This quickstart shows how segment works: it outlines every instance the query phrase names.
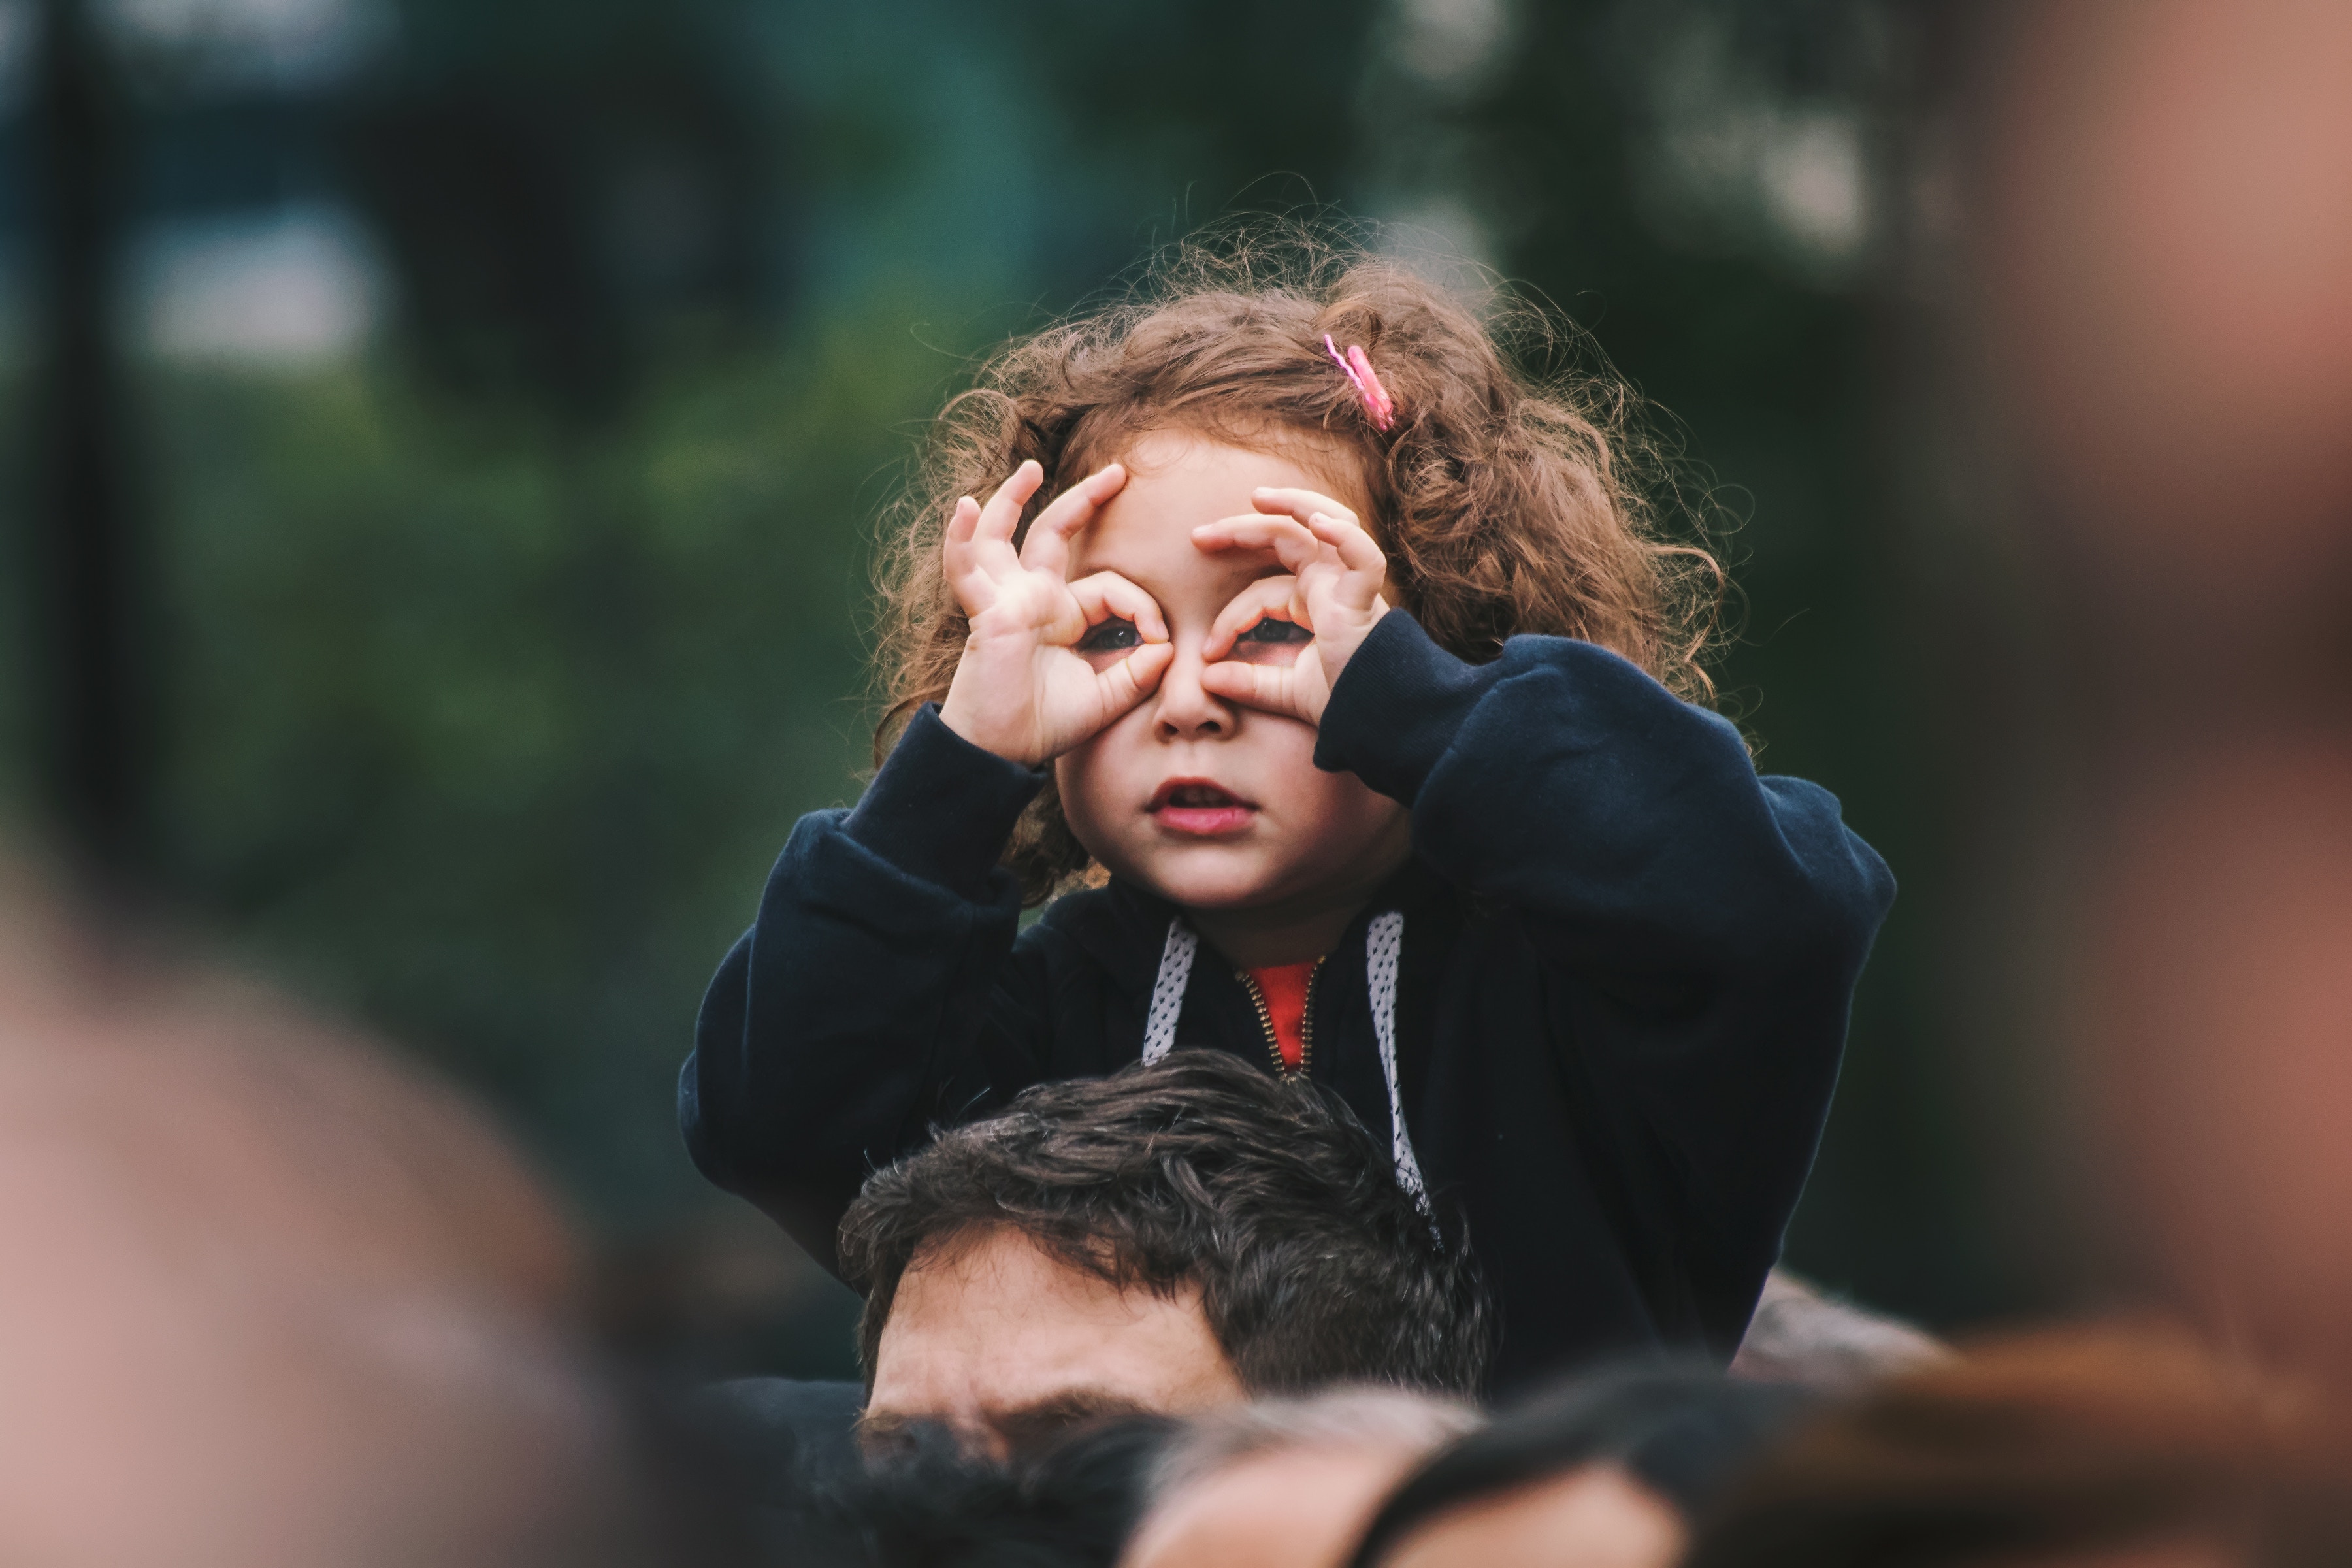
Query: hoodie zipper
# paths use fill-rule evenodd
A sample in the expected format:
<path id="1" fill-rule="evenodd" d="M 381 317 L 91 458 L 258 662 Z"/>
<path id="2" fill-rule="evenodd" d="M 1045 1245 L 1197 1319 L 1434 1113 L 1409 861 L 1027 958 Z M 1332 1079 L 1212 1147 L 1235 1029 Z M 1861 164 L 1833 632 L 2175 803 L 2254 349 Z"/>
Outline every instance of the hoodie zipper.
<path id="1" fill-rule="evenodd" d="M 1324 959 L 1318 957 L 1311 968 L 1304 999 L 1300 1028 L 1301 1054 L 1298 1067 L 1293 1070 L 1281 1051 L 1280 1038 L 1261 987 L 1246 970 L 1236 969 L 1235 973 L 1248 994 L 1257 1014 L 1274 1070 L 1278 1077 L 1288 1081 L 1307 1076 L 1311 1068 L 1314 1039 L 1313 1005 Z"/>

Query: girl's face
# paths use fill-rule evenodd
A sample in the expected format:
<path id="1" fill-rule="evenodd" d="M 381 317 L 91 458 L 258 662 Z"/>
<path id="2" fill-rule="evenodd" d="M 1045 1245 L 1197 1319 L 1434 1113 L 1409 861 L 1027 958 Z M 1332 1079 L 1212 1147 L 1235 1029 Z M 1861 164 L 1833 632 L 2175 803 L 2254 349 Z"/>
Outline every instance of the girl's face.
<path id="1" fill-rule="evenodd" d="M 1335 484 L 1337 460 L 1311 469 L 1297 459 L 1318 455 L 1303 443 L 1251 451 L 1189 435 L 1150 435 L 1121 458 L 1131 478 L 1075 541 L 1070 577 L 1115 571 L 1153 596 L 1166 621 L 1175 657 L 1157 689 L 1127 714 L 1055 763 L 1063 811 L 1078 839 L 1107 868 L 1191 910 L 1272 911 L 1296 903 L 1302 914 L 1360 899 L 1406 857 L 1410 837 L 1405 809 L 1349 774 L 1321 771 L 1312 762 L 1318 731 L 1307 722 L 1238 706 L 1202 688 L 1202 648 L 1216 616 L 1250 582 L 1283 573 L 1270 552 L 1202 552 L 1191 540 L 1195 525 L 1252 513 L 1251 492 L 1260 486 L 1309 488 L 1369 513 L 1356 487 Z M 1295 659 L 1299 646 L 1244 637 L 1228 658 Z M 1106 665 L 1124 651 L 1115 647 L 1095 658 Z M 1298 635 L 1276 621 L 1265 636 Z"/>

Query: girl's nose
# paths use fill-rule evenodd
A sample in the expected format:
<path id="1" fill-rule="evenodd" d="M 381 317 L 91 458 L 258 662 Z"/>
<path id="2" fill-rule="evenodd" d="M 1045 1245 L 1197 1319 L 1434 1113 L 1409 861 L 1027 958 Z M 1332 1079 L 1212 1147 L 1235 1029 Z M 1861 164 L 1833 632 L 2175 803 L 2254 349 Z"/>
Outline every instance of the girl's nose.
<path id="1" fill-rule="evenodd" d="M 1200 678 L 1205 664 L 1200 656 L 1200 640 L 1194 637 L 1188 646 L 1180 646 L 1154 696 L 1154 733 L 1164 741 L 1224 735 L 1233 731 L 1234 717 L 1231 705 L 1202 688 Z"/>

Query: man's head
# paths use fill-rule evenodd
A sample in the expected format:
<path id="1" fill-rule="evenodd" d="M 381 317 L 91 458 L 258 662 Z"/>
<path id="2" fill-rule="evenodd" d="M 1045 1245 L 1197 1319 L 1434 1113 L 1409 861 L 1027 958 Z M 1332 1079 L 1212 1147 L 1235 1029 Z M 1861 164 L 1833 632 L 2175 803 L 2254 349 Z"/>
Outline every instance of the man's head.
<path id="1" fill-rule="evenodd" d="M 1044 1084 L 1023 1094 L 1004 1114 L 943 1133 L 930 1147 L 875 1175 L 842 1223 L 844 1271 L 867 1292 L 860 1345 L 870 1384 L 869 1425 L 942 1419 L 994 1444 L 1013 1441 L 1078 1417 L 1116 1411 L 1186 1412 L 1259 1394 L 1307 1392 L 1341 1383 L 1374 1383 L 1455 1394 L 1475 1389 L 1488 1345 L 1484 1300 L 1467 1259 L 1440 1247 L 1427 1221 L 1395 1182 L 1389 1158 L 1337 1099 L 1309 1086 L 1283 1083 L 1224 1052 L 1186 1052 L 1105 1079 Z"/>

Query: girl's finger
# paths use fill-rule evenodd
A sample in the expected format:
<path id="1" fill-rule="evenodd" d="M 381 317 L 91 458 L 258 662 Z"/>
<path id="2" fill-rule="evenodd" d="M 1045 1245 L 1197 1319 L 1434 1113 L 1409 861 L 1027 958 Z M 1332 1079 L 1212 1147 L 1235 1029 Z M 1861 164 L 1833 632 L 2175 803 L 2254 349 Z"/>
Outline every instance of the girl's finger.
<path id="1" fill-rule="evenodd" d="M 1098 675 L 1097 683 L 1109 716 L 1114 718 L 1128 711 L 1157 687 L 1174 658 L 1174 646 L 1166 642 L 1146 643 Z"/>
<path id="2" fill-rule="evenodd" d="M 1151 595 L 1128 579 L 1115 573 L 1102 572 L 1082 579 L 1068 585 L 1089 626 L 1115 617 L 1132 621 L 1147 643 L 1166 643 L 1169 637 L 1161 610 Z"/>
<path id="3" fill-rule="evenodd" d="M 1091 521 L 1098 509 L 1125 486 L 1128 475 L 1122 465 L 1114 462 L 1087 477 L 1047 505 L 1031 524 L 1020 554 L 1024 568 L 1059 573 L 1066 572 L 1069 539 Z"/>
<path id="4" fill-rule="evenodd" d="M 946 572 L 951 580 L 968 568 L 973 555 L 973 536 L 981 513 L 979 503 L 968 495 L 957 501 L 942 537 L 942 561 Z"/>
<path id="5" fill-rule="evenodd" d="M 942 550 L 942 572 L 958 602 L 968 616 L 978 616 L 995 602 L 996 583 L 986 568 L 973 537 L 982 509 L 971 497 L 961 498 L 945 533 Z"/>
<path id="6" fill-rule="evenodd" d="M 1311 531 L 1299 522 L 1285 518 L 1266 516 L 1233 517 L 1197 526 L 1192 531 L 1195 546 L 1204 551 L 1245 550 L 1270 550 L 1286 568 L 1295 573 L 1318 557 L 1323 549 Z"/>
<path id="7" fill-rule="evenodd" d="M 1261 487 L 1253 492 L 1252 505 L 1262 512 L 1286 515 L 1302 521 L 1316 511 L 1346 518 L 1351 523 L 1359 521 L 1354 511 L 1328 495 L 1303 488 Z"/>
<path id="8" fill-rule="evenodd" d="M 1344 604 L 1356 610 L 1369 609 L 1384 584 L 1386 562 L 1381 552 L 1352 517 L 1344 520 L 1320 512 L 1310 514 L 1306 522 L 1316 539 L 1335 550 L 1345 571 L 1335 590 Z"/>
<path id="9" fill-rule="evenodd" d="M 1249 584 L 1222 609 L 1213 622 L 1202 649 L 1202 659 L 1213 662 L 1228 657 L 1240 635 L 1268 616 L 1312 626 L 1297 614 L 1296 577 L 1286 575 L 1261 579 Z"/>
<path id="10" fill-rule="evenodd" d="M 1024 460 L 995 491 L 982 510 L 975 538 L 982 543 L 1010 542 L 1017 526 L 1021 512 L 1045 479 L 1042 468 L 1034 459 Z"/>
<path id="11" fill-rule="evenodd" d="M 952 510 L 946 532 L 946 539 L 951 542 L 960 541 L 968 543 L 971 540 L 981 514 L 981 506 L 973 497 L 967 495 L 960 498 Z"/>
<path id="12" fill-rule="evenodd" d="M 1262 665 L 1228 661 L 1206 665 L 1200 673 L 1200 685 L 1210 693 L 1262 711 L 1312 721 L 1317 717 L 1305 710 L 1298 677 L 1294 668 L 1274 665 Z"/>

